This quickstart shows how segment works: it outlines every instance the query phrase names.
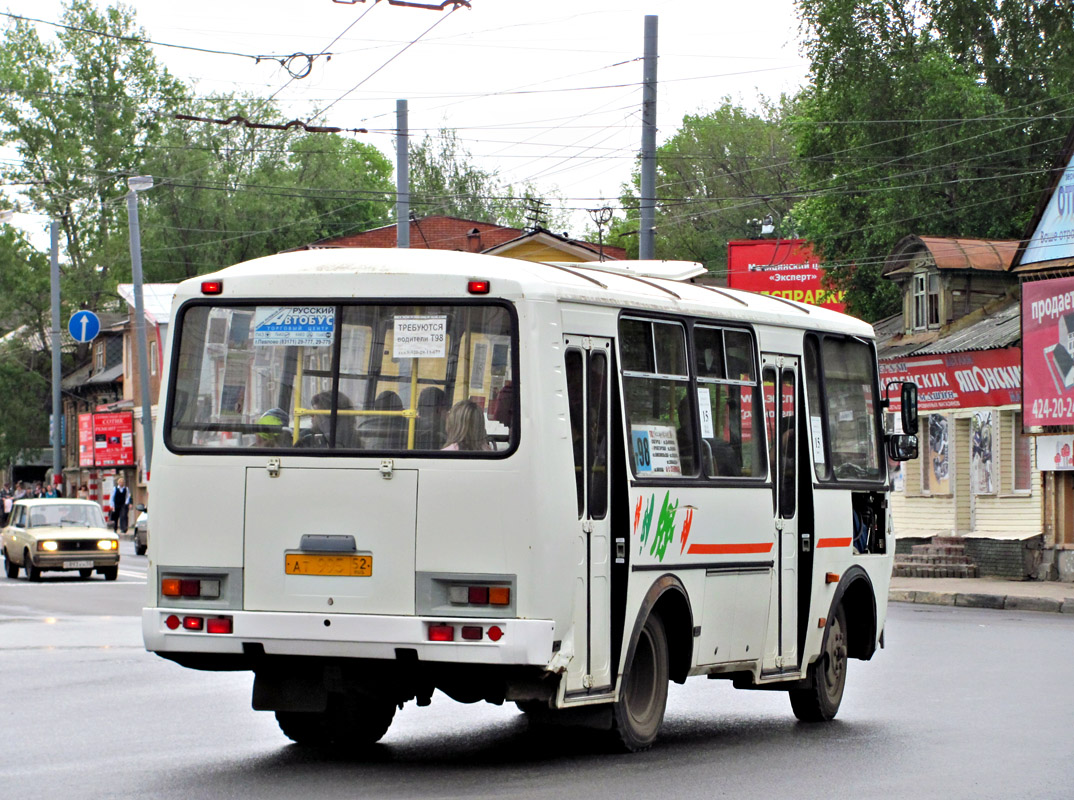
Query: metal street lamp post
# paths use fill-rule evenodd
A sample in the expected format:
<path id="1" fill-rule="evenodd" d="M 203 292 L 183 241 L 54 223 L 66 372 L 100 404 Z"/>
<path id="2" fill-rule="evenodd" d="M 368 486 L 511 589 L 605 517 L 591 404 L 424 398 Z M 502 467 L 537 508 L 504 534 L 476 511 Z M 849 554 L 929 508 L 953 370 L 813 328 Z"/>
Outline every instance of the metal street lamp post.
<path id="1" fill-rule="evenodd" d="M 152 188 L 154 179 L 150 176 L 136 176 L 128 179 L 129 192 L 127 196 L 127 203 L 129 223 L 129 236 L 135 306 L 135 317 L 134 330 L 137 340 L 139 363 L 139 379 L 141 398 L 143 439 L 144 445 L 146 478 L 150 475 L 152 457 L 153 435 L 146 326 L 144 313 L 143 284 L 137 192 Z"/>

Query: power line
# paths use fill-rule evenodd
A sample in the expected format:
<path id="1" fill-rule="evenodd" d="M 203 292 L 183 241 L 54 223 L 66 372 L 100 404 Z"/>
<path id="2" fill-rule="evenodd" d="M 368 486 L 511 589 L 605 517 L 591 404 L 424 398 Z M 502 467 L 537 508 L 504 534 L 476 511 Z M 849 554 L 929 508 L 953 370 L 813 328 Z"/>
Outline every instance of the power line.
<path id="1" fill-rule="evenodd" d="M 22 21 L 39 23 L 61 29 L 90 34 L 123 42 L 179 49 L 210 54 L 234 56 L 251 59 L 258 63 L 264 60 L 276 61 L 295 78 L 302 78 L 309 74 L 314 59 L 318 57 L 299 52 L 288 54 L 253 54 L 211 49 L 156 41 L 140 37 L 126 36 L 20 15 L 9 12 L 0 12 L 0 16 Z M 292 66 L 295 60 L 307 59 L 307 66 L 296 70 Z M 328 52 L 319 55 L 332 56 Z"/>

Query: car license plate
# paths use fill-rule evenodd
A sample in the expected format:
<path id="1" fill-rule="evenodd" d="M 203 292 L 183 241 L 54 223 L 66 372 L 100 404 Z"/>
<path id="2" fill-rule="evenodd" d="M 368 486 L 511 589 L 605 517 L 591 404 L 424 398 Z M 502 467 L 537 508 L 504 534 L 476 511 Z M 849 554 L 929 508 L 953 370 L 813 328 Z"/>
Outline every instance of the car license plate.
<path id="1" fill-rule="evenodd" d="M 92 568 L 95 563 L 91 560 L 79 560 L 75 561 L 64 561 L 62 566 L 66 569 L 73 569 Z"/>
<path id="2" fill-rule="evenodd" d="M 291 575 L 337 576 L 353 577 L 369 577 L 372 573 L 372 555 L 318 555 L 287 553 L 285 557 L 285 573 Z"/>

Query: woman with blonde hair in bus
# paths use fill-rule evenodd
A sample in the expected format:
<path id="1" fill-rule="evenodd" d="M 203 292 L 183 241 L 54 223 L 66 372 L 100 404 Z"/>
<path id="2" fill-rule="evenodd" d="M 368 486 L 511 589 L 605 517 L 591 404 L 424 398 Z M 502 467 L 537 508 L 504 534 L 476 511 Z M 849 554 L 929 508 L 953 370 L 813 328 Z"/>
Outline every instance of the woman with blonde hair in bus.
<path id="1" fill-rule="evenodd" d="M 446 439 L 447 443 L 441 450 L 464 451 L 479 451 L 491 449 L 488 440 L 483 413 L 479 405 L 471 400 L 464 400 L 454 405 L 448 413 L 446 423 Z"/>

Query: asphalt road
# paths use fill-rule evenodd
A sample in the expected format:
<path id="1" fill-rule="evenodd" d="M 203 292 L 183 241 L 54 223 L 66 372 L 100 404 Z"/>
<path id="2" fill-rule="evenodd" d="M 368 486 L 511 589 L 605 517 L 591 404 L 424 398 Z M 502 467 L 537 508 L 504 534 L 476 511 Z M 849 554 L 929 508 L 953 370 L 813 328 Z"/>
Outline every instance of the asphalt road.
<path id="1" fill-rule="evenodd" d="M 869 663 L 851 661 L 844 705 L 836 722 L 811 726 L 797 723 L 782 692 L 737 692 L 724 682 L 696 678 L 672 688 L 662 738 L 650 752 L 609 756 L 592 732 L 531 728 L 513 706 L 460 705 L 438 694 L 427 709 L 407 704 L 380 745 L 365 757 L 319 754 L 288 744 L 271 715 L 250 710 L 250 675 L 191 672 L 144 652 L 136 615 L 144 594 L 145 559 L 125 554 L 119 581 L 63 579 L 34 584 L 0 578 L 0 733 L 0 796 L 21 798 L 382 797 L 477 798 L 576 796 L 591 798 L 875 798 L 1055 798 L 1074 797 L 1074 684 L 1069 663 L 1074 647 L 1074 619 L 1069 615 L 893 604 L 885 649 Z"/>

